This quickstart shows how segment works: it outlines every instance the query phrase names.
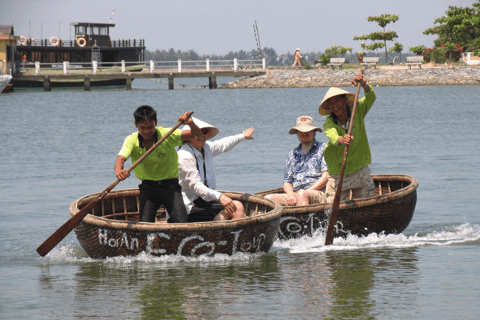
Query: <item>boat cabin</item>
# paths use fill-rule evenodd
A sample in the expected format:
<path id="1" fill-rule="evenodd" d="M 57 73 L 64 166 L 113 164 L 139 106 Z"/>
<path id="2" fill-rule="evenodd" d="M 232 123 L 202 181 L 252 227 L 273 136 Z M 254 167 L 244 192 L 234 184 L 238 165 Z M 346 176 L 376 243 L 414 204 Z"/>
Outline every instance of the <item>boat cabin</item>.
<path id="1" fill-rule="evenodd" d="M 114 28 L 115 24 L 107 23 L 97 23 L 79 22 L 71 25 L 74 27 L 74 39 L 70 40 L 60 39 L 54 36 L 50 38 L 40 39 L 28 39 L 21 35 L 17 43 L 17 50 L 21 57 L 26 57 L 27 62 L 54 63 L 62 63 L 63 61 L 76 62 L 89 62 L 93 61 L 104 62 L 137 61 L 144 61 L 145 39 L 124 39 L 112 40 L 110 36 L 110 28 Z"/>
<path id="2" fill-rule="evenodd" d="M 92 47 L 96 45 L 100 47 L 109 47 L 112 45 L 109 34 L 109 28 L 115 26 L 115 24 L 105 23 L 80 23 L 80 22 L 74 25 L 75 39 L 78 45 L 79 39 L 81 44 L 88 47 Z M 85 39 L 85 44 L 81 39 Z"/>

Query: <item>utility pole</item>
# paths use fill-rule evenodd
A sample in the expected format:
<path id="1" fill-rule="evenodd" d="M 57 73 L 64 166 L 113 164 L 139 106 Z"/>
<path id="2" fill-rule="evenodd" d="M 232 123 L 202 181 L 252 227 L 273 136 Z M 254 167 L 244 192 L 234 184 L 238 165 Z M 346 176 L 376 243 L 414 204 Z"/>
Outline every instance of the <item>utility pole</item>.
<path id="1" fill-rule="evenodd" d="M 255 19 L 255 24 L 253 25 L 255 37 L 257 45 L 259 57 L 259 59 L 262 59 L 262 54 L 260 40 L 258 28 L 256 21 Z"/>

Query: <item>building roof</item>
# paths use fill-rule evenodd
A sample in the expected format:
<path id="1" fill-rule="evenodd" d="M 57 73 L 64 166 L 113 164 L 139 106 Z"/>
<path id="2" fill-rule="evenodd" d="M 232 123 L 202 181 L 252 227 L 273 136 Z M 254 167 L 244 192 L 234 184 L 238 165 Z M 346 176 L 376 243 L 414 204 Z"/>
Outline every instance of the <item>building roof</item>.
<path id="1" fill-rule="evenodd" d="M 8 34 L 13 35 L 14 33 L 14 29 L 12 25 L 0 25 L 0 34 Z"/>

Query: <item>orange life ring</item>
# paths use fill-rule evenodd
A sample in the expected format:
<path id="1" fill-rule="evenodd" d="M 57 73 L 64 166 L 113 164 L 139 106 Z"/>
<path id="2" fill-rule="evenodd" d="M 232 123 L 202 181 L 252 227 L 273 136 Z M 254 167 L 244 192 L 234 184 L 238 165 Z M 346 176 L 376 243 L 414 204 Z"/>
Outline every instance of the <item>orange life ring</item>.
<path id="1" fill-rule="evenodd" d="M 78 38 L 77 41 L 78 46 L 83 47 L 87 44 L 85 43 L 87 43 L 85 38 Z"/>
<path id="2" fill-rule="evenodd" d="M 58 46 L 60 42 L 58 38 L 54 37 L 53 36 L 50 40 L 50 44 L 55 47 L 57 47 Z M 55 43 L 52 42 L 55 40 Z"/>
<path id="3" fill-rule="evenodd" d="M 20 36 L 20 40 L 17 41 L 19 45 L 25 45 L 27 41 L 26 37 L 24 36 Z"/>

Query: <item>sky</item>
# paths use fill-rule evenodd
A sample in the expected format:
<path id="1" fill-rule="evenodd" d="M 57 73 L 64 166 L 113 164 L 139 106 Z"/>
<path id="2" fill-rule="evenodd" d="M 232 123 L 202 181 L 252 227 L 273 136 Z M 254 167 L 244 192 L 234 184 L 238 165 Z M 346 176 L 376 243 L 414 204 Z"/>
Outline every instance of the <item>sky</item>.
<path id="1" fill-rule="evenodd" d="M 261 47 L 274 48 L 278 54 L 292 53 L 299 47 L 302 53 L 323 51 L 333 45 L 351 47 L 354 52 L 361 50 L 360 41 L 354 41 L 353 37 L 381 30 L 377 23 L 367 21 L 368 16 L 376 16 L 386 13 L 399 15 L 399 21 L 387 25 L 386 31 L 396 31 L 399 37 L 395 40 L 404 46 L 404 52 L 408 52 L 408 48 L 421 45 L 431 48 L 436 37 L 423 35 L 424 30 L 434 26 L 435 19 L 445 15 L 449 5 L 461 7 L 471 7 L 477 0 L 278 0 L 139 0 L 132 1 L 122 0 L 83 0 L 79 1 L 65 0 L 0 0 L 0 25 L 14 25 L 15 34 L 35 39 L 57 37 L 67 41 L 74 37 L 71 24 L 77 22 L 87 22 L 108 23 L 114 10 L 113 22 L 116 26 L 110 30 L 110 36 L 114 39 L 145 39 L 147 49 L 151 51 L 175 49 L 185 51 L 192 49 L 201 54 L 214 54 L 223 55 L 233 51 L 257 49 L 257 45 L 253 25 L 257 23 Z M 394 42 L 387 42 L 389 48 Z"/>

